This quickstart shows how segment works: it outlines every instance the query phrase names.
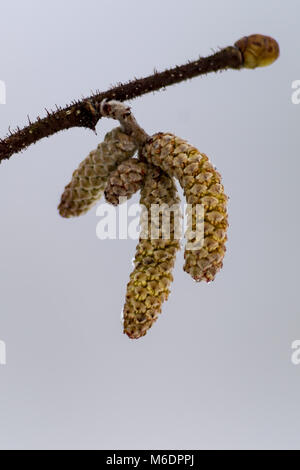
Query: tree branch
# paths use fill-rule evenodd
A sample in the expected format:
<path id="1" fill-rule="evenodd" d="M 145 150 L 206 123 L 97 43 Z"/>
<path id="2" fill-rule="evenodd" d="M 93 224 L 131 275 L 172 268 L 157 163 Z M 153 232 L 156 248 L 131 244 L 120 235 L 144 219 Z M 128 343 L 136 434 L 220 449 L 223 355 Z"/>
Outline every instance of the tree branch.
<path id="1" fill-rule="evenodd" d="M 10 132 L 8 136 L 0 141 L 0 162 L 5 159 L 9 159 L 13 154 L 21 151 L 45 137 L 49 137 L 57 132 L 75 127 L 84 127 L 95 130 L 98 120 L 102 117 L 100 107 L 101 102 L 105 99 L 109 100 L 126 101 L 186 80 L 197 76 L 228 69 L 239 69 L 243 67 L 250 67 L 248 57 L 252 56 L 251 68 L 262 65 L 268 65 L 278 57 L 279 49 L 275 40 L 262 35 L 254 35 L 240 40 L 233 46 L 227 47 L 208 57 L 199 59 L 161 72 L 117 86 L 104 92 L 97 93 L 88 98 L 79 101 L 75 101 L 65 108 L 59 108 L 54 112 L 48 113 L 42 120 L 39 116 L 36 121 L 21 129 L 17 128 L 15 132 Z M 253 53 L 258 62 L 253 66 Z M 263 48 L 263 59 L 260 64 L 260 57 Z"/>

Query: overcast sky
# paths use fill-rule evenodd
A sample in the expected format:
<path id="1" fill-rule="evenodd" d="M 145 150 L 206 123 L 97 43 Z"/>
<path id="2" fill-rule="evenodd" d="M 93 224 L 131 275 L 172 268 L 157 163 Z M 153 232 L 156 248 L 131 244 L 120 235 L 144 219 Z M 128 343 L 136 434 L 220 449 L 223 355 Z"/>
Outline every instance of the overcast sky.
<path id="1" fill-rule="evenodd" d="M 0 366 L 0 449 L 140 449 L 299 448 L 300 366 L 291 364 L 292 342 L 300 338 L 299 274 L 299 147 L 300 105 L 291 104 L 292 82 L 300 79 L 299 42 L 300 3 L 296 0 L 206 1 L 137 1 L 51 0 L 1 1 L 1 59 L 0 76 L 7 88 L 6 105 L 0 105 L 0 132 L 3 137 L 9 127 L 26 124 L 27 114 L 33 119 L 55 105 L 63 105 L 96 89 L 104 90 L 115 83 L 181 63 L 233 43 L 245 34 L 260 33 L 274 36 L 282 47 L 280 60 L 267 69 L 232 71 L 193 80 L 131 102 L 133 110 L 146 132 L 169 131 L 187 140 L 208 155 L 221 173 L 226 192 L 230 196 L 229 213 L 230 228 L 224 267 L 213 284 L 197 284 L 182 270 L 183 253 L 177 257 L 172 292 L 160 318 L 146 337 L 132 342 L 122 332 L 120 317 L 136 244 L 135 240 L 98 240 L 96 207 L 77 221 L 61 219 L 57 211 L 60 195 L 77 165 L 114 125 L 107 120 L 99 122 L 96 135 L 88 130 L 74 129 L 44 140 L 0 166 L 1 245 L 0 250 L 0 340 L 6 342 L 7 366 Z"/>

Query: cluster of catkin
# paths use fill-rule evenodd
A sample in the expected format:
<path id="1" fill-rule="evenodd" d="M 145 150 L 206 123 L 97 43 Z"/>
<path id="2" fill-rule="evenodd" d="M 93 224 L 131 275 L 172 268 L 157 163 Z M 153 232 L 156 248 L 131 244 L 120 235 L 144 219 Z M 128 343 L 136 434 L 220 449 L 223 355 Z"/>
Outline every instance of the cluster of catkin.
<path id="1" fill-rule="evenodd" d="M 204 235 L 200 245 L 192 249 L 190 244 L 186 244 L 184 269 L 196 281 L 213 281 L 217 272 L 222 268 L 226 247 L 228 222 L 227 217 L 227 200 L 221 180 L 221 176 L 210 162 L 207 156 L 185 141 L 169 133 L 159 133 L 150 137 L 140 129 L 128 110 L 115 104 L 118 112 L 110 116 L 124 124 L 108 133 L 103 142 L 84 160 L 73 174 L 72 180 L 65 189 L 59 207 L 60 214 L 66 218 L 84 214 L 104 194 L 107 202 L 116 206 L 119 204 L 119 198 L 130 197 L 140 189 L 140 203 L 143 209 L 141 215 L 141 231 L 134 261 L 134 268 L 127 286 L 126 298 L 123 313 L 123 331 L 131 338 L 143 337 L 156 320 L 161 310 L 162 303 L 168 298 L 176 254 L 180 247 L 180 211 L 179 200 L 174 179 L 182 186 L 187 203 L 194 209 L 198 204 L 203 208 L 204 220 Z M 159 206 L 161 210 L 155 222 L 152 216 L 152 206 Z M 164 218 L 164 210 L 169 217 L 168 234 L 165 233 Z M 196 211 L 192 210 L 192 229 L 197 228 Z M 153 226 L 155 226 L 155 237 L 153 237 Z M 132 132 L 132 128 L 136 129 L 140 132 Z"/>

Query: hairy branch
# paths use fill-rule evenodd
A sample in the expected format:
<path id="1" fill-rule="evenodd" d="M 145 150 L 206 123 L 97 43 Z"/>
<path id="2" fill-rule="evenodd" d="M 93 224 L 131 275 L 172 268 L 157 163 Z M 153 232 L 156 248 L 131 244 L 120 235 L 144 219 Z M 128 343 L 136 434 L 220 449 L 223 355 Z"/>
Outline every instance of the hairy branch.
<path id="1" fill-rule="evenodd" d="M 157 73 L 144 78 L 134 80 L 117 86 L 104 92 L 100 92 L 80 101 L 75 101 L 65 108 L 59 108 L 55 111 L 47 114 L 45 118 L 39 118 L 33 123 L 29 122 L 28 126 L 10 133 L 7 137 L 0 141 L 0 162 L 21 151 L 45 137 L 49 137 L 57 132 L 75 127 L 84 127 L 95 130 L 98 120 L 102 117 L 100 105 L 104 99 L 109 100 L 126 101 L 197 76 L 228 69 L 252 68 L 259 66 L 268 65 L 274 61 L 279 56 L 279 48 L 275 40 L 266 36 L 254 35 L 240 40 L 233 46 L 227 47 L 208 57 L 204 58 Z"/>

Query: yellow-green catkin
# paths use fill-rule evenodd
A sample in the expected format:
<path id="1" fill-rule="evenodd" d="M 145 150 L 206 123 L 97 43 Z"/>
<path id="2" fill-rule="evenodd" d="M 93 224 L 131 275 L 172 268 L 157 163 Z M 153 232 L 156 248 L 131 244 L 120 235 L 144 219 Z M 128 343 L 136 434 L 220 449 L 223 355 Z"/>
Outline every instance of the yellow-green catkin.
<path id="1" fill-rule="evenodd" d="M 106 201 L 115 206 L 119 204 L 119 199 L 120 197 L 129 199 L 132 196 L 141 188 L 142 181 L 143 181 L 147 171 L 147 164 L 134 158 L 131 158 L 119 164 L 116 170 L 112 172 L 108 179 L 108 181 L 105 190 L 105 197 Z"/>
<path id="2" fill-rule="evenodd" d="M 188 273 L 197 281 L 212 281 L 217 273 L 222 267 L 226 249 L 225 244 L 227 237 L 228 220 L 227 215 L 227 198 L 225 194 L 220 175 L 210 162 L 207 156 L 180 138 L 168 133 L 157 133 L 144 145 L 141 155 L 151 163 L 159 167 L 172 176 L 178 178 L 186 197 L 187 203 L 195 207 L 198 203 L 204 207 L 204 244 L 199 250 L 185 250 L 185 261 L 184 270 Z M 195 225 L 195 214 L 193 210 L 193 228 Z"/>
<path id="3" fill-rule="evenodd" d="M 123 312 L 124 322 L 124 333 L 133 339 L 139 338 L 145 335 L 155 322 L 161 310 L 162 303 L 167 300 L 170 290 L 170 285 L 173 279 L 171 272 L 174 266 L 176 253 L 180 247 L 177 230 L 178 219 L 180 212 L 178 195 L 173 179 L 159 169 L 150 166 L 142 185 L 140 202 L 144 210 L 141 216 L 141 234 L 137 248 L 134 263 L 134 270 L 131 275 L 127 287 L 126 300 Z M 159 217 L 158 224 L 153 223 L 151 216 L 151 205 L 158 205 L 171 213 L 169 231 L 167 235 L 162 225 L 163 216 Z M 152 226 L 156 227 L 158 235 L 157 239 L 152 239 Z"/>
<path id="4" fill-rule="evenodd" d="M 58 209 L 61 216 L 67 218 L 77 216 L 84 214 L 99 200 L 103 193 L 109 176 L 116 168 L 119 163 L 133 156 L 137 149 L 132 137 L 123 132 L 120 126 L 105 134 L 104 142 L 100 143 L 96 149 L 90 152 L 88 156 L 79 166 L 74 172 L 71 181 L 66 187 L 62 196 Z"/>

